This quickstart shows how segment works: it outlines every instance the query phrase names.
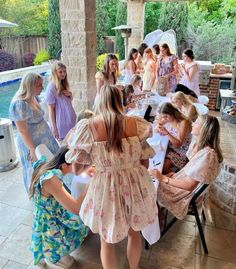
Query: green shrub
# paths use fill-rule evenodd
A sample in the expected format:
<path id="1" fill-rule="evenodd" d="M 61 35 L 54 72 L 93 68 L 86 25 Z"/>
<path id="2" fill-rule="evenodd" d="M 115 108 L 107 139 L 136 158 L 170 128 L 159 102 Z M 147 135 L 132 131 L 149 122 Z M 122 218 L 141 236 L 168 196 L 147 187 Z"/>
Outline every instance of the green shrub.
<path id="1" fill-rule="evenodd" d="M 35 59 L 34 60 L 34 65 L 38 65 L 42 64 L 42 62 L 48 61 L 50 58 L 49 53 L 45 50 L 40 50 L 36 55 Z"/>
<path id="2" fill-rule="evenodd" d="M 100 55 L 99 55 L 96 60 L 96 68 L 97 70 L 101 70 L 103 67 L 105 63 L 105 59 L 107 55 L 107 53 L 105 53 Z M 118 59 L 119 61 L 119 54 L 115 54 Z"/>

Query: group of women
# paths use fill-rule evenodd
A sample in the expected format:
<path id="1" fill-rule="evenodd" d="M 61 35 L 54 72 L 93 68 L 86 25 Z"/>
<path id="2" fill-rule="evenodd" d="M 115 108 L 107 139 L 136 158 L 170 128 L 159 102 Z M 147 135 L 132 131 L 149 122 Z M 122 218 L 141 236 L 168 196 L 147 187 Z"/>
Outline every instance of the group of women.
<path id="1" fill-rule="evenodd" d="M 175 93 L 172 104 L 168 102 L 161 107 L 155 131 L 168 136 L 170 143 L 165 161 L 163 173 L 155 169 L 148 172 L 148 159 L 154 156 L 155 152 L 147 142 L 147 138 L 152 136 L 153 129 L 150 123 L 141 118 L 126 116 L 124 108 L 122 90 L 116 86 L 118 61 L 115 55 L 108 54 L 103 70 L 96 74 L 97 95 L 93 114 L 87 119 L 83 119 L 76 123 L 75 114 L 71 103 L 72 96 L 67 79 L 66 68 L 62 63 L 56 62 L 52 69 L 52 78 L 46 92 L 46 101 L 49 108 L 50 128 L 44 120 L 38 97 L 42 89 L 42 77 L 32 73 L 25 76 L 18 91 L 12 101 L 10 109 L 10 115 L 18 130 L 18 145 L 23 167 L 25 186 L 34 202 L 34 214 L 32 244 L 35 265 L 45 267 L 45 260 L 63 268 L 70 268 L 75 259 L 69 254 L 81 244 L 88 233 L 88 227 L 92 232 L 100 235 L 101 243 L 101 261 L 104 269 L 117 269 L 118 263 L 114 245 L 127 237 L 127 256 L 130 269 L 138 269 L 141 252 L 141 230 L 154 221 L 158 213 L 156 198 L 178 218 L 184 218 L 194 188 L 201 182 L 209 183 L 217 176 L 219 165 L 223 160 L 219 144 L 219 122 L 215 117 L 207 115 L 199 118 L 187 96 Z M 177 59 L 164 45 L 160 48 L 161 56 L 153 56 L 153 52 L 143 46 L 138 50 L 132 50 L 126 68 L 130 72 L 128 77 L 132 81 L 134 92 L 138 95 L 142 94 L 141 81 L 145 81 L 145 70 L 154 71 L 163 76 L 162 68 L 169 70 L 168 77 L 170 85 L 174 85 L 177 68 Z M 78 174 L 85 170 L 92 178 L 82 195 L 75 199 L 68 193 L 63 184 L 63 176 L 72 172 Z M 59 147 L 57 142 L 64 138 L 66 146 L 61 148 L 51 161 L 39 160 L 33 164 L 35 169 L 30 182 L 27 178 L 27 170 L 36 159 L 35 150 L 37 145 L 43 143 L 55 154 Z M 194 70 L 186 67 L 187 59 L 182 68 L 189 82 L 194 75 Z M 152 182 L 150 173 L 161 182 L 157 194 Z M 155 85 L 154 76 L 146 84 Z M 142 61 L 142 49 L 146 56 L 146 62 Z M 143 79 L 138 73 L 144 70 Z M 172 72 L 167 68 L 172 65 Z"/>

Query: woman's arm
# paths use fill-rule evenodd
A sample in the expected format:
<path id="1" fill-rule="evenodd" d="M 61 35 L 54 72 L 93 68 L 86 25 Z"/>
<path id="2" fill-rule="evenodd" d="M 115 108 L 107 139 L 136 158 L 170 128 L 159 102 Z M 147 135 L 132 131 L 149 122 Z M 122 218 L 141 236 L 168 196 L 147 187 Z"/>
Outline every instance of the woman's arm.
<path id="1" fill-rule="evenodd" d="M 173 71 L 170 73 L 165 76 L 168 77 L 172 76 L 177 75 L 179 71 L 178 70 L 178 60 L 176 59 L 173 60 L 173 65 L 174 71 Z"/>
<path id="2" fill-rule="evenodd" d="M 196 63 L 195 66 L 194 64 L 191 68 L 190 66 L 189 73 L 186 71 L 184 65 L 182 69 L 183 73 L 188 81 L 191 81 L 194 76 L 198 70 L 198 67 Z"/>
<path id="3" fill-rule="evenodd" d="M 86 194 L 87 190 L 85 187 L 85 191 L 76 199 L 73 198 L 67 191 L 64 187 L 61 181 L 56 177 L 52 177 L 52 178 L 43 182 L 43 190 L 44 190 L 49 194 L 53 196 L 64 208 L 73 213 L 78 215 L 80 210 L 81 205 Z"/>
<path id="4" fill-rule="evenodd" d="M 97 92 L 99 92 L 101 88 L 104 84 L 104 80 L 100 79 L 96 79 L 96 84 Z"/>
<path id="5" fill-rule="evenodd" d="M 184 141 L 186 137 L 190 131 L 190 129 L 189 122 L 186 120 L 182 120 L 182 121 L 179 126 L 179 132 L 178 137 L 174 137 L 170 132 L 169 134 L 168 130 L 164 127 L 163 126 L 161 130 L 162 134 L 163 134 L 168 136 L 170 143 L 176 147 L 181 147 L 184 142 Z"/>
<path id="6" fill-rule="evenodd" d="M 29 150 L 30 152 L 30 161 L 33 162 L 37 160 L 37 158 L 35 154 L 35 148 L 32 139 L 31 135 L 28 130 L 28 125 L 26 120 L 22 121 L 15 121 L 17 129 L 24 143 Z"/>
<path id="7" fill-rule="evenodd" d="M 197 186 L 199 183 L 199 182 L 195 180 L 190 178 L 186 179 L 176 179 L 172 177 L 168 177 L 164 175 L 161 174 L 158 169 L 154 169 L 150 171 L 153 177 L 154 177 L 160 181 L 162 181 L 171 186 L 185 190 L 190 191 L 192 192 Z"/>
<path id="8" fill-rule="evenodd" d="M 49 119 L 51 127 L 51 130 L 53 135 L 57 140 L 59 137 L 58 132 L 56 124 L 56 117 L 55 108 L 55 104 L 50 104 L 48 105 L 49 115 Z"/>
<path id="9" fill-rule="evenodd" d="M 132 60 L 130 60 L 128 64 L 128 69 L 130 70 L 131 74 L 135 74 L 136 70 L 136 66 L 134 61 Z"/>

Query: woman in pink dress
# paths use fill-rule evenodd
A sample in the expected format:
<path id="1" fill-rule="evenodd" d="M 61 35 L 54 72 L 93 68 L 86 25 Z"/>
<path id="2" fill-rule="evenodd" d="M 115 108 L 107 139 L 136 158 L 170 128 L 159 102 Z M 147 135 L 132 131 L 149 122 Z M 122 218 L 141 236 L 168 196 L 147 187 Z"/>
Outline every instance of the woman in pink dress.
<path id="1" fill-rule="evenodd" d="M 98 95 L 98 101 L 96 105 L 96 114 L 94 118 L 82 120 L 77 124 L 74 132 L 67 140 L 70 150 L 66 157 L 68 162 L 76 162 L 96 165 L 96 173 L 90 182 L 87 193 L 81 208 L 80 215 L 85 225 L 89 226 L 92 232 L 100 234 L 101 241 L 101 256 L 102 264 L 104 269 L 117 269 L 118 267 L 115 252 L 115 244 L 128 237 L 127 253 L 130 269 L 138 269 L 138 266 L 141 253 L 141 245 L 140 231 L 146 226 L 154 221 L 157 215 L 156 196 L 155 189 L 147 170 L 148 159 L 156 153 L 154 151 L 145 140 L 152 135 L 152 128 L 151 124 L 141 118 L 129 117 L 124 114 L 121 95 L 120 91 L 115 86 L 103 86 Z"/>
<path id="2" fill-rule="evenodd" d="M 72 105 L 72 93 L 70 90 L 68 81 L 67 76 L 66 66 L 62 62 L 56 61 L 52 67 L 52 75 L 51 80 L 48 85 L 46 91 L 46 95 L 45 99 L 48 106 L 49 112 L 49 120 L 52 133 L 55 138 L 59 140 L 63 140 L 65 136 L 66 136 L 70 129 L 74 127 L 76 122 L 76 114 Z"/>
<path id="3" fill-rule="evenodd" d="M 222 153 L 220 147 L 220 126 L 216 117 L 208 115 L 200 116 L 193 124 L 192 133 L 195 139 L 190 146 L 187 155 L 190 161 L 177 173 L 171 173 L 165 176 L 155 169 L 151 172 L 153 176 L 159 180 L 160 182 L 158 189 L 158 199 L 164 207 L 168 209 L 173 215 L 179 219 L 183 219 L 186 215 L 188 210 L 189 204 L 194 194 L 194 191 L 200 183 L 211 184 L 215 179 L 219 172 L 220 164 L 223 160 Z"/>
<path id="4" fill-rule="evenodd" d="M 181 65 L 180 66 L 180 71 L 182 74 L 183 75 L 179 83 L 180 84 L 185 86 L 196 93 L 197 97 L 198 96 L 200 95 L 199 82 L 199 68 L 198 64 L 194 61 L 194 55 L 192 50 L 190 49 L 186 49 L 183 53 L 183 59 L 184 63 Z"/>
<path id="5" fill-rule="evenodd" d="M 168 44 L 165 43 L 160 46 L 160 54 L 158 58 L 157 75 L 158 80 L 161 77 L 165 77 L 168 79 L 169 89 L 170 92 L 174 92 L 177 84 L 177 79 L 176 75 L 178 74 L 178 59 L 175 55 L 171 54 Z"/>

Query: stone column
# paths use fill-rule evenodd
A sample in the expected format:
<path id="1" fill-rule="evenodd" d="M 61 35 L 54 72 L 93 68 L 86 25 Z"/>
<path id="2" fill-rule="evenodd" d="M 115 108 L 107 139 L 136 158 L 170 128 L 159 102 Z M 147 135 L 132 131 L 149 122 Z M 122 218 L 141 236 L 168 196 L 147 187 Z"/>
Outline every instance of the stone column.
<path id="1" fill-rule="evenodd" d="M 91 108 L 96 92 L 95 81 L 94 74 L 95 76 L 96 52 L 96 17 L 95 13 L 96 7 L 96 0 L 60 0 L 61 33 L 62 45 L 63 60 L 67 67 L 68 77 L 73 94 L 73 104 L 77 113 L 85 108 Z"/>
<path id="2" fill-rule="evenodd" d="M 131 37 L 129 38 L 128 51 L 133 48 L 138 48 L 141 43 L 142 43 L 144 31 L 144 21 L 145 7 L 144 0 L 127 0 L 127 25 L 134 27 L 135 27 L 132 31 Z"/>

